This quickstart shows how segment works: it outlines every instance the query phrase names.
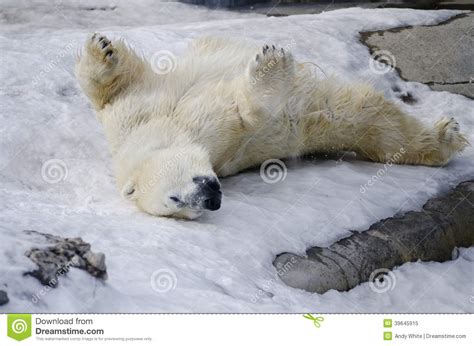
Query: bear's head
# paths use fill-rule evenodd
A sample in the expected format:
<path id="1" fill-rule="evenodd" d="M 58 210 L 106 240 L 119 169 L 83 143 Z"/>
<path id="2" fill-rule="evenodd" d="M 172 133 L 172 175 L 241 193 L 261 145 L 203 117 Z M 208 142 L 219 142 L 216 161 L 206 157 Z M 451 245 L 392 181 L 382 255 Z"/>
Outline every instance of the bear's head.
<path id="1" fill-rule="evenodd" d="M 199 217 L 205 210 L 216 210 L 220 208 L 222 194 L 219 182 L 214 172 L 207 152 L 199 147 L 192 146 L 188 147 L 162 149 L 154 151 L 139 163 L 122 186 L 122 194 L 126 199 L 133 200 L 141 210 L 153 215 L 192 219 Z"/>

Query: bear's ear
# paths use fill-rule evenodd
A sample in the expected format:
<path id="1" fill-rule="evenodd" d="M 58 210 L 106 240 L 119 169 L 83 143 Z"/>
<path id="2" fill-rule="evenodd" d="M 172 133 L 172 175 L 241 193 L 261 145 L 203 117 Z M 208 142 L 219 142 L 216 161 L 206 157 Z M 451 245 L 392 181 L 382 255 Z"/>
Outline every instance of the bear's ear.
<path id="1" fill-rule="evenodd" d="M 124 199 L 132 200 L 136 199 L 137 195 L 136 192 L 136 184 L 134 181 L 130 180 L 126 182 L 122 189 L 121 193 Z"/>

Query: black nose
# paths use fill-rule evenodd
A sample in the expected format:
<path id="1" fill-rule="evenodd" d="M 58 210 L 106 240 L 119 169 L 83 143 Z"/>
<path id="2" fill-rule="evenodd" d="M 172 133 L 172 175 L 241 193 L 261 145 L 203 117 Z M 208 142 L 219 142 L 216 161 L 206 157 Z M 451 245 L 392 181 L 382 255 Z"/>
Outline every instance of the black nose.
<path id="1" fill-rule="evenodd" d="M 220 208 L 221 204 L 221 194 L 219 191 L 219 194 L 205 200 L 203 204 L 204 209 L 210 210 L 212 211 L 217 210 Z"/>
<path id="2" fill-rule="evenodd" d="M 218 181 L 215 177 L 200 176 L 193 178 L 193 182 L 198 185 L 199 193 L 202 197 L 203 203 L 202 207 L 209 210 L 219 210 L 221 203 L 222 194 L 220 190 L 220 185 Z"/>
<path id="3" fill-rule="evenodd" d="M 215 177 L 202 176 L 198 176 L 193 178 L 193 182 L 199 185 L 201 188 L 216 192 L 220 191 L 220 185 L 218 181 Z"/>

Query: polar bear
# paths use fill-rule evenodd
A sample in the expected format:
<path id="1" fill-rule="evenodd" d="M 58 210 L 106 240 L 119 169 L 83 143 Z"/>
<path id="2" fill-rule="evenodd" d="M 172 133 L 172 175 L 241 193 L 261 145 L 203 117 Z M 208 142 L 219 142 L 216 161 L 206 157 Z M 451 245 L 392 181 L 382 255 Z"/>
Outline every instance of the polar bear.
<path id="1" fill-rule="evenodd" d="M 85 47 L 77 60 L 75 71 L 80 84 L 96 111 L 98 118 L 103 125 L 113 159 L 117 183 L 124 197 L 135 202 L 141 210 L 153 215 L 193 219 L 201 215 L 203 210 L 219 210 L 222 195 L 218 179 L 260 164 L 268 159 L 291 157 L 318 152 L 354 151 L 362 159 L 378 162 L 394 161 L 401 164 L 444 165 L 469 143 L 459 131 L 459 124 L 452 118 L 443 118 L 430 128 L 404 112 L 368 85 L 344 85 L 331 78 L 323 80 L 315 78 L 310 67 L 304 64 L 298 64 L 288 50 L 270 44 L 259 48 L 249 43 L 209 37 L 194 40 L 186 53 L 167 74 L 155 73 L 151 65 L 121 40 L 112 42 L 106 37 L 96 33 L 86 41 Z"/>

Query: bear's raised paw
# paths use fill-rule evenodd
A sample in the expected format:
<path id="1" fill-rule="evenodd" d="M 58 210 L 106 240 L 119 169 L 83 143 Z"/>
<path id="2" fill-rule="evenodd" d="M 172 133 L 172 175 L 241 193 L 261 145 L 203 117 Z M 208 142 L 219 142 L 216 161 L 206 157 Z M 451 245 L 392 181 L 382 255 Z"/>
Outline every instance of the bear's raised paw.
<path id="1" fill-rule="evenodd" d="M 99 59 L 107 64 L 116 64 L 117 60 L 116 51 L 111 42 L 106 36 L 101 35 L 98 33 L 94 33 L 91 37 L 87 48 L 89 52 L 89 54 Z"/>
<path id="2" fill-rule="evenodd" d="M 293 59 L 291 53 L 274 45 L 264 45 L 261 51 L 256 54 L 254 61 L 250 62 L 249 67 L 249 73 L 252 84 L 256 84 L 256 82 L 262 82 L 266 80 L 273 82 L 274 79 L 279 80 L 291 78 L 293 74 Z"/>

